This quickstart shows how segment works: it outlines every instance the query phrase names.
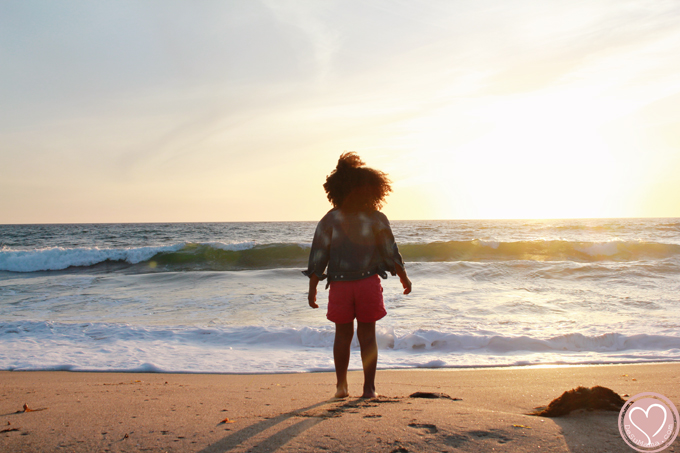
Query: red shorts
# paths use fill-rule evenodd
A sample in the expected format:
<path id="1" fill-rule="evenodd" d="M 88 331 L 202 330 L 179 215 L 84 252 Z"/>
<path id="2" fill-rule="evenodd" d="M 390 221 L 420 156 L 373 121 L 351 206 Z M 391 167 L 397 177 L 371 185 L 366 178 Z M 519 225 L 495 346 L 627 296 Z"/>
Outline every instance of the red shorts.
<path id="1" fill-rule="evenodd" d="M 338 281 L 330 283 L 327 319 L 335 323 L 341 324 L 353 322 L 355 318 L 360 322 L 374 322 L 382 318 L 387 314 L 384 306 L 381 282 L 378 274 L 364 279 L 349 281 Z"/>

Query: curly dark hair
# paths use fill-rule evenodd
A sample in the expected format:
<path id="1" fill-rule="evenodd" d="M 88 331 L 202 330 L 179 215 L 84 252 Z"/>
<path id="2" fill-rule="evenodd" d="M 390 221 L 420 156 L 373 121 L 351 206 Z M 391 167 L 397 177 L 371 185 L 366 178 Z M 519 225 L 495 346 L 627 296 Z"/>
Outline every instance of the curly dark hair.
<path id="1" fill-rule="evenodd" d="M 335 208 L 340 208 L 351 211 L 380 210 L 385 202 L 386 196 L 392 191 L 391 182 L 388 178 L 386 173 L 367 167 L 356 152 L 346 152 L 341 155 L 335 168 L 327 178 L 323 186 L 329 200 Z"/>

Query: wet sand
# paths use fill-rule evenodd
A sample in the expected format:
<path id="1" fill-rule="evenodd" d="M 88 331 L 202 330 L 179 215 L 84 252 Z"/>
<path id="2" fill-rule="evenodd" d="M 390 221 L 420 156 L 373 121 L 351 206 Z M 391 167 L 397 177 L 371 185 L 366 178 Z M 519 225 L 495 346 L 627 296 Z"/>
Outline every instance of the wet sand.
<path id="1" fill-rule="evenodd" d="M 663 394 L 680 407 L 680 363 L 653 364 L 578 366 L 554 368 L 524 368 L 378 371 L 377 383 L 379 398 L 365 401 L 354 396 L 341 400 L 330 399 L 335 390 L 333 373 L 240 375 L 53 372 L 0 372 L 0 451 L 42 452 L 47 451 L 89 452 L 101 451 L 152 452 L 236 452 L 311 451 L 440 452 L 455 451 L 478 452 L 504 451 L 517 452 L 631 452 L 618 433 L 616 412 L 577 412 L 561 418 L 548 418 L 525 415 L 535 407 L 544 406 L 567 390 L 580 386 L 606 386 L 623 396 L 652 391 Z M 361 395 L 362 372 L 350 372 L 350 395 Z M 454 398 L 421 399 L 408 397 L 415 392 L 441 392 Z M 680 452 L 678 439 L 666 452 Z M 23 411 L 24 404 L 33 411 Z"/>

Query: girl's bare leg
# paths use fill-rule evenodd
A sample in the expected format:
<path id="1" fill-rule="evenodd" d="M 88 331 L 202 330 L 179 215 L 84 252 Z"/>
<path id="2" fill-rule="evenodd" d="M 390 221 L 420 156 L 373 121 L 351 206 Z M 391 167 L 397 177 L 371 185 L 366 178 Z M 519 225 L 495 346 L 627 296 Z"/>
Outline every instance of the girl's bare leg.
<path id="1" fill-rule="evenodd" d="M 367 323 L 358 322 L 357 333 L 358 339 L 360 344 L 364 375 L 364 384 L 362 398 L 372 398 L 377 396 L 375 388 L 375 378 L 377 366 L 378 352 L 375 330 L 375 322 Z"/>
<path id="2" fill-rule="evenodd" d="M 336 323 L 336 327 L 334 345 L 333 349 L 335 366 L 337 380 L 337 384 L 335 398 L 343 398 L 349 396 L 347 378 L 347 374 L 350 357 L 350 347 L 354 332 L 354 327 L 353 322 L 341 324 Z"/>

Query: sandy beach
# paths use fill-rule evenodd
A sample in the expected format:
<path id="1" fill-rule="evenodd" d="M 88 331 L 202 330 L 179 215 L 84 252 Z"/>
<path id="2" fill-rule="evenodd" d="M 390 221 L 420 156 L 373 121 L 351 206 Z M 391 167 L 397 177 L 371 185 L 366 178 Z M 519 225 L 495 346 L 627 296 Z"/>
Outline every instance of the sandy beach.
<path id="1" fill-rule="evenodd" d="M 558 419 L 525 415 L 535 407 L 544 406 L 565 391 L 580 386 L 606 386 L 625 397 L 646 391 L 660 392 L 680 406 L 680 363 L 556 367 L 435 370 L 395 370 L 378 372 L 379 399 L 365 400 L 353 396 L 344 400 L 329 399 L 334 389 L 334 374 L 328 373 L 237 375 L 52 372 L 0 372 L 0 422 L 2 426 L 0 450 L 29 452 L 160 451 L 192 452 L 351 451 L 401 452 L 412 451 L 507 451 L 604 452 L 631 451 L 620 438 L 617 427 L 617 413 L 580 411 Z M 361 372 L 350 372 L 351 393 L 358 396 L 362 380 Z M 433 399 L 410 398 L 414 392 L 439 392 L 452 397 Z M 677 440 L 666 452 L 680 451 Z"/>

